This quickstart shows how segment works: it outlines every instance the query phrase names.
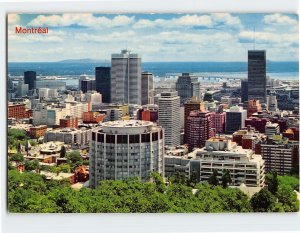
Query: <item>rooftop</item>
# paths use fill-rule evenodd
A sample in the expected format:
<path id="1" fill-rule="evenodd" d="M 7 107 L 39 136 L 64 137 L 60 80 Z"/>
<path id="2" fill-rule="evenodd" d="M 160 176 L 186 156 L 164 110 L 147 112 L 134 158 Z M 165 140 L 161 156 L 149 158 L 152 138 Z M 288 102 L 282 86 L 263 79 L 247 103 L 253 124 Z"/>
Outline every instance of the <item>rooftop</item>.
<path id="1" fill-rule="evenodd" d="M 134 127 L 151 126 L 153 125 L 153 123 L 148 121 L 134 120 L 120 120 L 116 121 L 110 121 L 102 123 L 101 124 L 102 126 L 111 127 L 127 127 L 131 128 Z"/>

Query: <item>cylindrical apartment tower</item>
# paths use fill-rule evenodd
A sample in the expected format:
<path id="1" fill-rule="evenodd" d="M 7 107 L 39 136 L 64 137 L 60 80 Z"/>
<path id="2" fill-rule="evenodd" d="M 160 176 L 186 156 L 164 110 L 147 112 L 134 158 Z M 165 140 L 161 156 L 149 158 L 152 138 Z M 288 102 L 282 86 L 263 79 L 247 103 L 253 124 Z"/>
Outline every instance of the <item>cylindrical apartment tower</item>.
<path id="1" fill-rule="evenodd" d="M 147 180 L 151 172 L 155 171 L 164 176 L 164 163 L 163 159 L 164 151 L 164 132 L 162 128 L 151 123 L 153 122 L 134 120 L 112 121 L 102 123 L 100 128 L 93 130 L 92 135 L 92 139 L 90 145 L 90 187 L 95 188 L 101 180 L 116 180 L 125 179 L 129 177 L 139 177 L 143 181 Z"/>

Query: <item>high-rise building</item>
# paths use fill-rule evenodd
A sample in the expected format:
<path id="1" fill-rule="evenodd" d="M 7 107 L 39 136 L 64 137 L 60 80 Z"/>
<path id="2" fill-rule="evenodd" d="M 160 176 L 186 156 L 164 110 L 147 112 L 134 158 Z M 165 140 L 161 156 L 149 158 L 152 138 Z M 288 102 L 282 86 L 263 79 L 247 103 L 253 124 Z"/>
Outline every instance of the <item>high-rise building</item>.
<path id="1" fill-rule="evenodd" d="M 197 97 L 192 97 L 191 99 L 187 100 L 184 104 L 184 132 L 187 132 L 187 126 L 186 121 L 187 123 L 187 118 L 189 115 L 191 111 L 198 110 L 202 112 L 205 112 L 204 105 L 203 101 L 200 101 L 195 98 Z M 186 142 L 186 139 L 185 140 Z"/>
<path id="2" fill-rule="evenodd" d="M 186 139 L 187 143 L 190 151 L 195 148 L 203 147 L 205 144 L 206 140 L 214 136 L 214 131 L 212 128 L 212 117 L 210 112 L 191 111 L 188 118 L 187 119 L 186 126 L 187 124 Z"/>
<path id="3" fill-rule="evenodd" d="M 180 102 L 182 106 L 188 99 L 189 99 L 194 96 L 199 100 L 200 94 L 200 84 L 197 77 L 193 76 L 192 76 L 188 73 L 182 73 L 182 75 L 178 77 L 176 84 L 176 92 L 177 90 L 179 97 L 180 95 Z"/>
<path id="4" fill-rule="evenodd" d="M 242 79 L 241 82 L 241 100 L 243 103 L 247 101 L 248 101 L 248 79 Z"/>
<path id="5" fill-rule="evenodd" d="M 158 116 L 158 124 L 164 128 L 165 132 L 165 145 L 170 146 L 175 146 L 180 145 L 180 114 L 179 116 L 180 110 L 180 98 L 177 94 L 177 92 L 162 92 L 158 100 L 159 109 Z"/>
<path id="6" fill-rule="evenodd" d="M 266 85 L 267 81 L 266 74 L 266 51 L 264 50 L 249 50 L 248 53 L 248 99 L 251 99 L 260 100 L 261 103 L 266 103 Z"/>
<path id="7" fill-rule="evenodd" d="M 28 85 L 29 90 L 37 89 L 36 88 L 36 72 L 34 71 L 25 71 L 24 74 L 24 84 L 28 84 L 29 86 Z"/>
<path id="8" fill-rule="evenodd" d="M 29 86 L 28 84 L 24 84 L 23 81 L 19 81 L 17 87 L 17 96 L 19 97 L 23 97 L 27 95 L 29 90 Z"/>
<path id="9" fill-rule="evenodd" d="M 154 92 L 153 81 L 153 77 L 152 73 L 146 72 L 142 72 L 141 79 L 141 98 L 142 105 L 153 104 L 154 102 Z"/>
<path id="10" fill-rule="evenodd" d="M 80 89 L 83 93 L 87 93 L 85 92 L 96 90 L 95 80 L 88 77 L 84 75 L 82 75 L 79 80 L 79 91 Z"/>
<path id="11" fill-rule="evenodd" d="M 154 171 L 159 173 L 164 177 L 164 162 L 163 158 L 164 152 L 164 132 L 162 128 L 154 125 L 152 122 L 132 120 L 126 121 L 111 121 L 103 123 L 101 128 L 93 129 L 92 138 L 90 145 L 90 165 L 89 169 L 90 173 L 90 188 L 96 188 L 100 180 L 116 180 L 125 179 L 129 177 L 140 177 L 141 181 L 146 181 L 149 177 L 150 173 Z"/>
<path id="12" fill-rule="evenodd" d="M 138 54 L 133 54 L 129 52 L 131 51 L 126 50 L 122 50 L 120 54 L 112 54 L 111 59 L 111 98 L 112 102 L 117 103 L 136 104 L 141 105 L 141 59 Z"/>
<path id="13" fill-rule="evenodd" d="M 268 97 L 268 109 L 269 111 L 274 112 L 278 110 L 278 107 L 276 95 L 274 92 L 271 92 L 269 96 Z"/>
<path id="14" fill-rule="evenodd" d="M 233 106 L 227 111 L 226 112 L 226 133 L 232 134 L 233 133 L 238 130 L 243 128 L 245 125 L 245 121 L 247 117 L 247 110 L 245 110 L 241 107 L 237 106 Z"/>
<path id="15" fill-rule="evenodd" d="M 247 115 L 248 117 L 252 116 L 253 113 L 256 113 L 262 111 L 262 108 L 259 100 L 248 100 Z"/>
<path id="16" fill-rule="evenodd" d="M 111 68 L 109 67 L 97 67 L 95 68 L 96 86 L 96 91 L 101 93 L 102 95 L 102 102 L 105 103 L 110 103 L 111 101 Z"/>
<path id="17" fill-rule="evenodd" d="M 211 112 L 212 120 L 212 127 L 214 130 L 216 134 L 220 134 L 225 132 L 226 113 L 224 112 Z"/>

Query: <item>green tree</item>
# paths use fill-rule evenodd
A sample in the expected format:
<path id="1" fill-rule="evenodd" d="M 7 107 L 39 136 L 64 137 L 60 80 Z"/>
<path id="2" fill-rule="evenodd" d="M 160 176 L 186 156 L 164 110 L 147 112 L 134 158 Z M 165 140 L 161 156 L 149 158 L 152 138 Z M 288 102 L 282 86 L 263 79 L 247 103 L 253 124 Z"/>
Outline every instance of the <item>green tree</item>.
<path id="1" fill-rule="evenodd" d="M 24 156 L 22 155 L 23 154 L 17 153 L 15 154 L 10 157 L 10 161 L 19 162 L 23 162 L 24 160 Z"/>
<path id="2" fill-rule="evenodd" d="M 31 161 L 25 161 L 25 169 L 26 171 L 30 171 L 35 170 L 39 168 L 39 161 L 37 160 L 33 160 Z"/>
<path id="3" fill-rule="evenodd" d="M 299 178 L 298 178 L 295 176 L 283 175 L 285 176 L 278 176 L 279 184 L 279 186 L 284 185 L 290 186 L 293 190 L 295 190 L 299 191 Z"/>
<path id="4" fill-rule="evenodd" d="M 62 164 L 58 166 L 61 172 L 68 173 L 72 172 L 71 171 L 71 168 L 69 164 Z"/>
<path id="5" fill-rule="evenodd" d="M 195 187 L 198 182 L 197 177 L 197 172 L 196 171 L 192 171 L 190 177 L 189 182 L 188 180 L 189 186 L 194 187 Z"/>
<path id="6" fill-rule="evenodd" d="M 253 195 L 250 201 L 254 212 L 268 212 L 272 211 L 275 205 L 276 201 L 275 197 L 273 195 L 267 188 L 263 188 L 257 193 Z"/>
<path id="7" fill-rule="evenodd" d="M 222 180 L 222 186 L 223 188 L 227 188 L 228 187 L 228 183 L 229 184 L 232 182 L 229 170 L 223 170 L 222 178 L 221 182 Z"/>
<path id="8" fill-rule="evenodd" d="M 209 184 L 214 186 L 219 185 L 218 172 L 216 169 L 213 169 L 213 172 L 210 177 L 208 181 Z"/>
<path id="9" fill-rule="evenodd" d="M 67 154 L 68 163 L 70 164 L 72 172 L 73 171 L 74 171 L 76 167 L 77 167 L 83 164 L 83 160 L 79 152 L 78 151 L 74 151 Z"/>
<path id="10" fill-rule="evenodd" d="M 268 189 L 274 196 L 277 193 L 278 189 L 279 182 L 278 180 L 277 173 L 276 171 L 272 171 L 270 175 L 269 173 L 266 177 L 266 183 L 268 187 Z"/>
<path id="11" fill-rule="evenodd" d="M 169 178 L 169 180 L 171 183 L 182 184 L 186 184 L 187 182 L 187 180 L 185 174 L 177 172 L 174 175 Z"/>
<path id="12" fill-rule="evenodd" d="M 156 187 L 156 191 L 162 193 L 164 193 L 166 189 L 166 187 L 163 179 L 160 174 L 156 172 L 152 172 L 150 175 L 150 176 L 153 180 L 154 183 Z"/>
<path id="13" fill-rule="evenodd" d="M 285 212 L 295 212 L 299 211 L 299 202 L 297 198 L 297 195 L 290 186 L 285 185 L 281 185 L 278 190 L 277 194 L 278 202 L 282 204 L 282 207 Z"/>

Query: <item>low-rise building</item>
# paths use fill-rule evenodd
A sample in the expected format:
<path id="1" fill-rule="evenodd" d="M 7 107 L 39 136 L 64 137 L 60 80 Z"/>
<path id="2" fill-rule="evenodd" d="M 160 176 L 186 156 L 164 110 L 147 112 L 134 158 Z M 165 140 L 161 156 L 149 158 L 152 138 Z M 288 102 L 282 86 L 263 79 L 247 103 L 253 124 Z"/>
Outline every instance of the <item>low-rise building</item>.
<path id="1" fill-rule="evenodd" d="M 29 136 L 32 138 L 37 139 L 44 136 L 47 130 L 47 125 L 40 125 L 38 126 L 33 126 L 29 128 Z"/>
<path id="2" fill-rule="evenodd" d="M 63 129 L 54 129 L 47 131 L 44 138 L 45 142 L 56 141 L 64 142 L 65 144 L 74 145 L 88 145 L 90 140 L 91 135 L 91 129 L 83 128 L 78 129 L 70 128 L 67 128 Z"/>

